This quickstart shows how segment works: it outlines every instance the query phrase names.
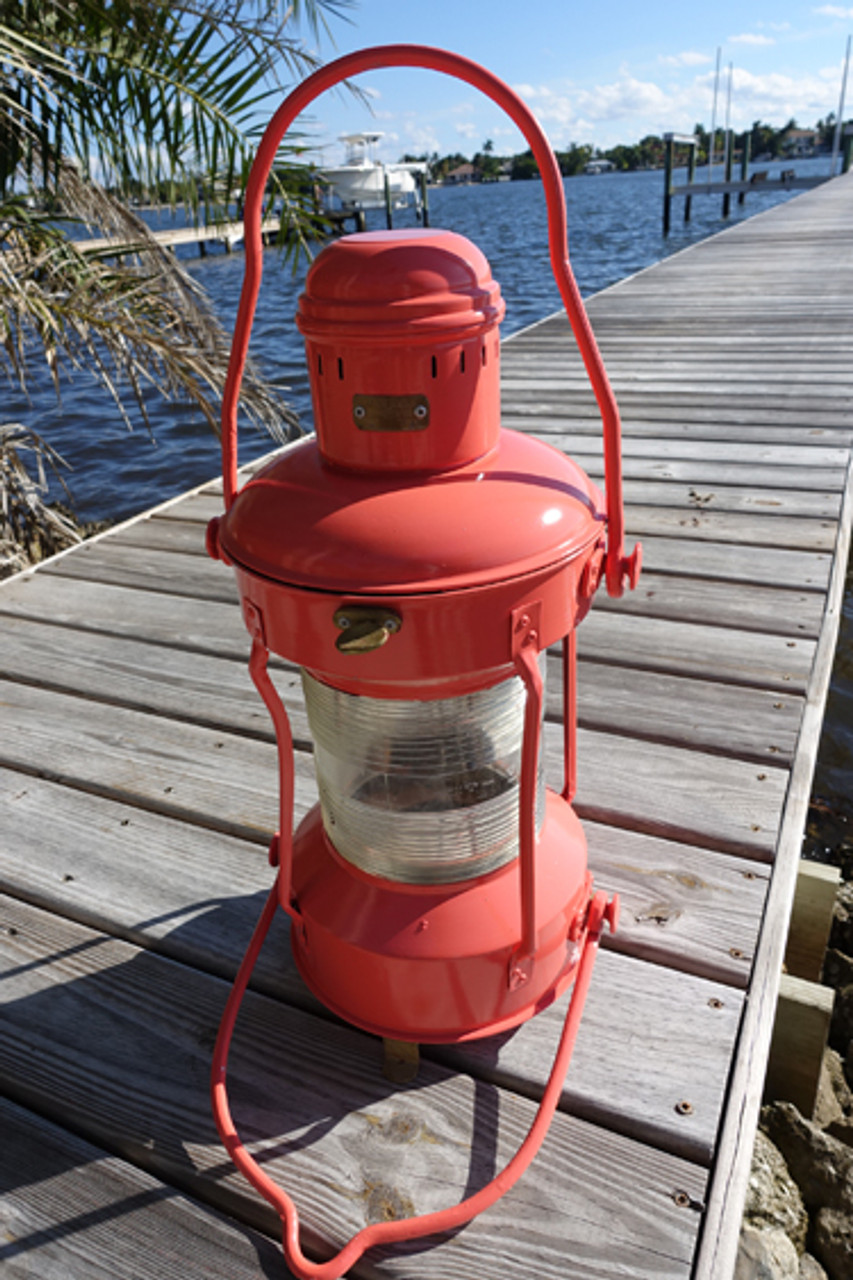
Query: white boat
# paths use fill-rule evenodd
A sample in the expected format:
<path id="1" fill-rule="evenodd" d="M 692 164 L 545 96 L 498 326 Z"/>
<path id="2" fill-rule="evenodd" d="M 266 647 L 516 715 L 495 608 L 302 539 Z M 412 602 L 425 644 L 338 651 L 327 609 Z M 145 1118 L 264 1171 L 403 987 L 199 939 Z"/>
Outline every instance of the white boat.
<path id="1" fill-rule="evenodd" d="M 404 162 L 387 164 L 374 158 L 372 149 L 384 134 L 376 132 L 342 135 L 340 139 L 346 146 L 345 163 L 336 167 L 323 167 L 320 174 L 344 209 L 364 209 L 385 207 L 385 181 L 387 176 L 392 203 L 396 207 L 407 205 L 410 195 L 418 205 L 420 194 L 417 177 L 426 171 L 427 165 L 421 162 Z"/>

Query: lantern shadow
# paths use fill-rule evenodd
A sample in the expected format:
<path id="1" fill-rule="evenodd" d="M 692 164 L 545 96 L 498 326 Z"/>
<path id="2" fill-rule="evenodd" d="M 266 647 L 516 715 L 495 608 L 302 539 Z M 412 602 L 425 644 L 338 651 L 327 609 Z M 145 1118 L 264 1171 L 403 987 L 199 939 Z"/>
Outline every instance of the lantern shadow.
<path id="1" fill-rule="evenodd" d="M 233 971 L 267 895 L 258 893 L 242 897 L 210 900 L 135 925 L 133 935 L 146 935 L 153 950 L 138 950 L 119 940 L 91 932 L 66 947 L 49 930 L 5 976 L 5 1048 L 0 1044 L 0 1071 L 8 1097 L 88 1141 L 46 1154 L 47 1173 L 37 1175 L 7 1147 L 0 1157 L 0 1183 L 8 1192 L 101 1161 L 106 1150 L 159 1181 L 148 1190 L 119 1195 L 89 1212 L 66 1211 L 47 1227 L 3 1247 L 19 1255 L 47 1243 L 75 1239 L 99 1223 L 113 1223 L 117 1244 L 136 1211 L 177 1203 L 183 1193 L 243 1220 L 263 1275 L 287 1275 L 276 1244 L 270 1252 L 251 1227 L 279 1235 L 274 1211 L 258 1204 L 222 1147 L 210 1109 L 208 1084 L 213 1046 L 230 983 L 211 976 Z M 229 1063 L 229 1087 L 236 1126 L 268 1173 L 307 1209 L 305 1238 L 315 1252 L 329 1251 L 328 1235 L 352 1235 L 366 1223 L 455 1204 L 487 1184 L 496 1172 L 499 1126 L 498 1089 L 423 1058 L 417 1081 L 400 1088 L 382 1077 L 382 1043 L 320 1010 L 300 980 L 291 959 L 286 918 L 279 911 L 258 965 L 258 990 L 248 990 L 239 1016 Z M 371 1252 L 370 1258 L 429 1250 L 455 1231 Z M 468 1107 L 470 1130 L 460 1139 L 460 1109 Z M 435 1189 L 435 1203 L 423 1204 L 425 1177 Z M 316 1187 L 324 1188 L 318 1209 Z"/>
<path id="2" fill-rule="evenodd" d="M 270 1226 L 257 1211 L 245 1213 L 249 1226 L 223 1220 L 217 1210 L 233 1208 L 217 1187 L 234 1170 L 220 1145 L 207 1102 L 211 1019 L 219 1013 L 219 1002 L 204 994 L 212 980 L 198 970 L 90 931 L 72 945 L 62 945 L 63 934 L 34 918 L 31 926 L 8 925 L 8 934 L 27 933 L 23 961 L 4 970 L 3 1035 L 0 1039 L 0 1078 L 6 1099 L 0 1100 L 3 1139 L 0 1143 L 0 1194 L 14 1204 L 15 1235 L 0 1243 L 0 1264 L 62 1266 L 62 1248 L 101 1265 L 110 1252 L 145 1252 L 145 1272 L 173 1269 L 183 1255 L 193 1275 L 201 1214 L 206 1216 L 211 1240 L 222 1244 L 223 1264 L 210 1269 L 211 1280 L 259 1272 L 273 1280 L 288 1274 L 277 1243 L 251 1229 Z M 186 1196 L 208 1203 L 201 1211 Z M 189 931 L 196 935 L 201 925 L 197 918 Z"/>
<path id="3" fill-rule="evenodd" d="M 279 987 L 275 1003 L 249 989 L 237 1021 L 229 1063 L 231 1106 L 237 1129 L 261 1166 L 281 1185 L 287 1176 L 286 1159 L 297 1155 L 307 1162 L 302 1177 L 333 1188 L 343 1205 L 360 1204 L 359 1220 L 349 1234 L 372 1222 L 421 1214 L 459 1203 L 487 1185 L 496 1175 L 500 1124 L 499 1088 L 443 1065 L 424 1051 L 416 1079 L 408 1085 L 390 1084 L 382 1074 L 383 1050 L 380 1038 L 358 1030 L 321 1006 L 302 983 L 290 954 L 287 918 L 279 911 L 258 964 L 258 985 L 269 991 Z M 458 1228 L 385 1248 L 370 1249 L 370 1259 L 423 1252 L 464 1230 L 466 1223 Z M 416 1185 L 421 1202 L 427 1176 L 437 1189 L 435 1203 L 416 1204 L 406 1185 Z M 469 1108 L 469 1123 L 460 1141 L 460 1108 Z M 326 1225 L 335 1220 L 330 1212 L 322 1217 Z"/>

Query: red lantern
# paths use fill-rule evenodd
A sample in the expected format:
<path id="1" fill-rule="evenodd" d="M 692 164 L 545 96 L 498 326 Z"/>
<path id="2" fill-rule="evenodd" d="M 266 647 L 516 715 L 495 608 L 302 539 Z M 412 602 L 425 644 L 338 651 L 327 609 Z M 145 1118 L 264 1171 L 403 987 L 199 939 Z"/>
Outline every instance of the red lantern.
<path id="1" fill-rule="evenodd" d="M 250 670 L 276 726 L 281 781 L 280 828 L 270 851 L 279 875 L 225 1013 L 213 1070 L 214 1109 L 223 1139 L 236 1162 L 282 1215 L 287 1262 L 299 1277 L 338 1277 L 371 1245 L 446 1230 L 466 1221 L 508 1189 L 535 1155 L 559 1098 L 603 921 L 615 927 L 617 903 L 592 892 L 582 828 L 571 806 L 575 774 L 575 632 L 602 578 L 614 596 L 636 581 L 641 556 L 623 553 L 619 420 L 616 406 L 568 263 L 562 181 L 552 151 L 531 113 L 501 81 L 459 56 L 416 46 L 390 46 L 344 57 L 312 76 L 287 99 L 266 130 L 246 196 L 246 275 L 223 410 L 224 516 L 210 525 L 209 549 L 235 568 L 252 647 Z M 320 91 L 361 71 L 394 64 L 446 71 L 480 88 L 508 111 L 529 142 L 540 166 L 548 203 L 552 266 L 601 409 L 604 427 L 607 502 L 578 465 L 544 443 L 500 427 L 498 325 L 505 308 L 485 257 L 469 241 L 446 231 L 377 232 L 346 237 L 325 248 L 309 271 L 297 321 L 306 342 L 316 429 L 236 492 L 236 404 L 261 271 L 260 218 L 264 187 L 280 140 L 293 120 Z M 457 1042 L 510 1029 L 538 1012 L 574 982 L 563 1038 L 537 1119 L 517 1157 L 487 1188 L 443 1213 L 366 1227 L 330 1262 L 313 1264 L 300 1251 L 296 1210 L 244 1149 L 230 1121 L 224 1068 L 239 1001 L 277 904 L 290 916 L 294 957 L 305 982 L 330 1009 L 368 1032 L 409 1042 Z M 270 650 L 301 666 L 321 800 L 292 835 L 293 759 L 288 717 L 265 669 Z M 560 642 L 563 650 L 564 782 L 560 794 L 544 786 L 542 748 L 544 650 Z"/>

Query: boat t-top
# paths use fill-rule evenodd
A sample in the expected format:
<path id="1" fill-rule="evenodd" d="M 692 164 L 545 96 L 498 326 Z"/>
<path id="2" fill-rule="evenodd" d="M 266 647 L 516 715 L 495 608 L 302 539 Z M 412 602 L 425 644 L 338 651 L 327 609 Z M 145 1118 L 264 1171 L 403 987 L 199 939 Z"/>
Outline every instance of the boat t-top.
<path id="1" fill-rule="evenodd" d="M 419 198 L 417 175 L 426 172 L 427 166 L 422 162 L 385 163 L 374 158 L 373 149 L 384 135 L 380 132 L 360 132 L 340 136 L 346 148 L 344 164 L 336 167 L 323 167 L 321 172 L 333 195 L 337 197 L 344 209 L 366 209 L 383 207 L 385 203 L 385 181 L 387 176 L 392 201 L 395 207 L 401 207 L 408 203 L 408 198 L 412 195 L 417 205 Z"/>

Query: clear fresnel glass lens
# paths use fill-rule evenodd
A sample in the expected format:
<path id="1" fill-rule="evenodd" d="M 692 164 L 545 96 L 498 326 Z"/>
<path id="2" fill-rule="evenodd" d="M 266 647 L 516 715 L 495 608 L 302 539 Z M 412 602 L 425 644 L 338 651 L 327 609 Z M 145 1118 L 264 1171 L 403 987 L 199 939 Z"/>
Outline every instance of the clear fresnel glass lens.
<path id="1" fill-rule="evenodd" d="M 341 856 L 371 875 L 408 883 L 449 883 L 478 876 L 504 865 L 518 855 L 519 782 L 526 691 L 519 677 L 511 677 L 488 689 L 448 699 L 428 701 L 380 699 L 349 694 L 322 683 L 302 671 L 309 722 L 315 745 L 316 770 L 325 831 Z M 544 815 L 545 790 L 540 750 L 536 806 L 537 830 Z"/>

